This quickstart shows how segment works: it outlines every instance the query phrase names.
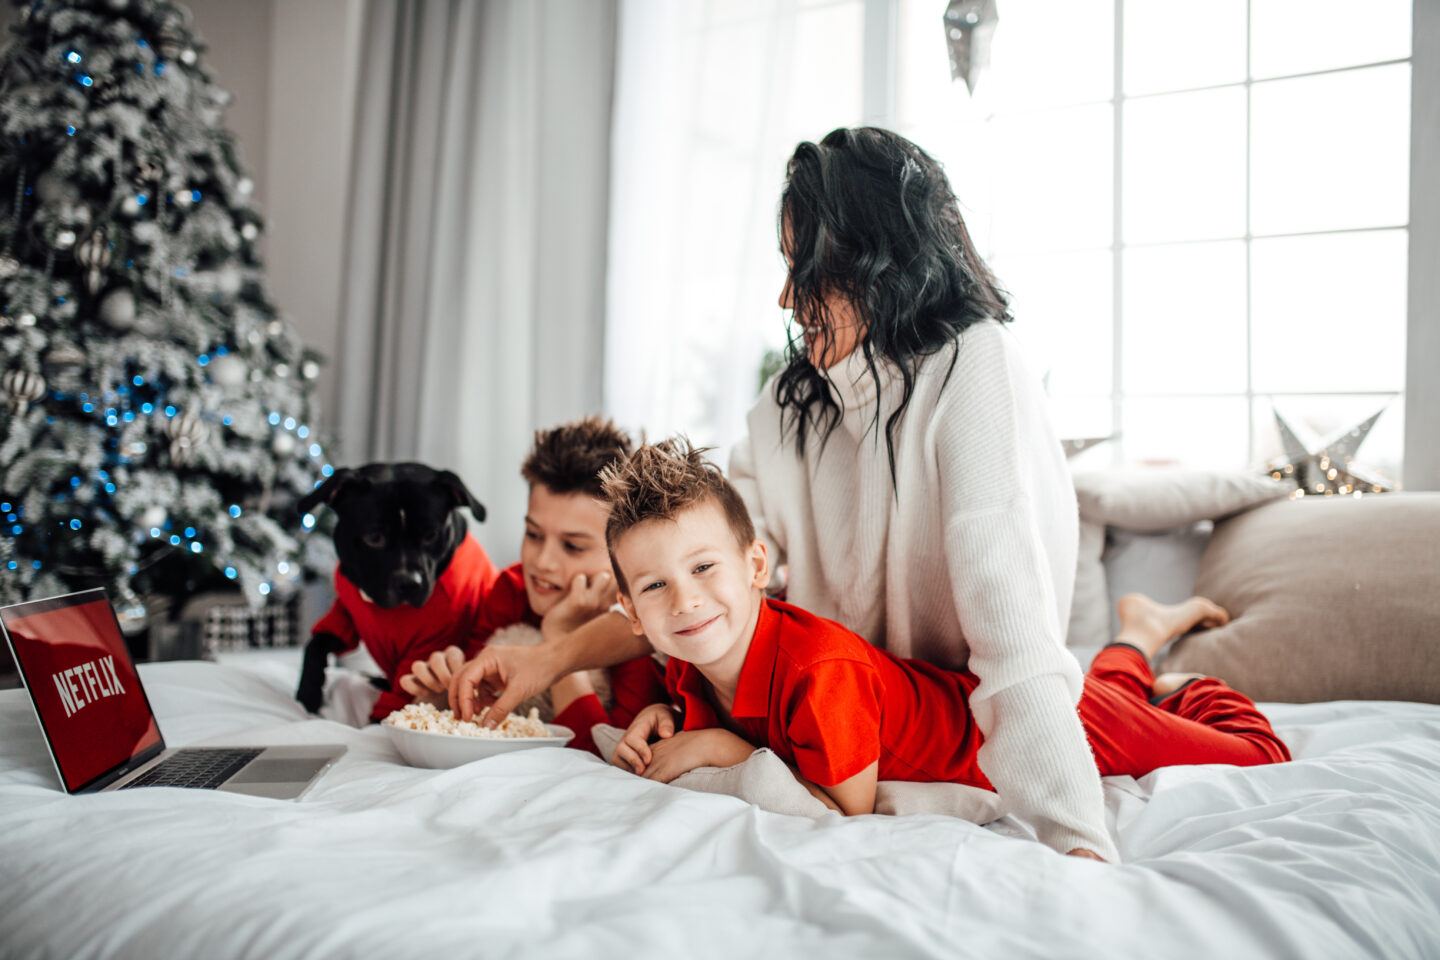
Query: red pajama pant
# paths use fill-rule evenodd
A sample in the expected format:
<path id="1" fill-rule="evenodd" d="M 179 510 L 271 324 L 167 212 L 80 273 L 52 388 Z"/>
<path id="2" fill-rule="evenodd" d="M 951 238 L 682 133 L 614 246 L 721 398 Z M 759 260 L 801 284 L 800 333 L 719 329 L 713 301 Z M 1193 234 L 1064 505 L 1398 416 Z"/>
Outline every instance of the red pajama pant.
<path id="1" fill-rule="evenodd" d="M 1143 653 L 1128 644 L 1114 643 L 1099 651 L 1086 676 L 1079 712 L 1101 774 L 1141 776 L 1163 766 L 1221 763 L 1246 766 L 1289 761 L 1289 751 L 1251 700 L 1214 677 L 1194 680 L 1167 696 L 1152 703 L 1154 675 Z"/>
<path id="2" fill-rule="evenodd" d="M 651 655 L 643 655 L 608 669 L 614 705 L 608 713 L 596 694 L 591 694 L 577 698 L 554 718 L 554 722 L 574 730 L 576 736 L 567 746 L 600 755 L 591 735 L 591 728 L 597 724 L 607 724 L 626 729 L 640 711 L 651 704 L 669 702 L 670 698 L 664 683 L 664 670 Z"/>

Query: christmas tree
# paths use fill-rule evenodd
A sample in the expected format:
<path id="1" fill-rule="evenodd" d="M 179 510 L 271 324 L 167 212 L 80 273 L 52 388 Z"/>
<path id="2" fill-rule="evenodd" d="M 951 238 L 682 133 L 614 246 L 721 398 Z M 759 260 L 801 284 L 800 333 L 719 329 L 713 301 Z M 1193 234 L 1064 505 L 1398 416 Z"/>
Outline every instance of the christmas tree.
<path id="1" fill-rule="evenodd" d="M 332 471 L 311 425 L 313 384 L 320 367 L 269 300 L 257 247 L 264 223 L 251 198 L 254 187 L 220 118 L 230 98 L 209 73 L 187 9 L 163 0 L 72 0 L 24 3 L 0 64 L 0 207 L 0 538 L 0 603 L 105 585 L 122 609 L 149 592 L 170 595 L 231 580 L 255 603 L 291 592 L 307 568 L 329 570 L 328 542 L 305 535 L 316 519 L 297 515 L 294 503 Z"/>

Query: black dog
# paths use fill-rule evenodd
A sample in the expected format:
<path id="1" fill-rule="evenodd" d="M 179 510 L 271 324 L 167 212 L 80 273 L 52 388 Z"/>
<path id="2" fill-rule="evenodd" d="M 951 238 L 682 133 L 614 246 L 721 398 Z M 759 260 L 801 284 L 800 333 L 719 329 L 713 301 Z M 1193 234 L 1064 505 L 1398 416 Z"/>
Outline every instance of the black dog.
<path id="1" fill-rule="evenodd" d="M 414 463 L 375 463 L 356 468 L 343 468 L 298 503 L 300 512 L 310 512 L 323 502 L 339 517 L 333 537 L 340 564 L 335 576 L 336 603 L 314 627 L 305 654 L 296 698 L 312 713 L 321 706 L 329 656 L 354 650 L 362 640 L 389 683 L 371 715 L 377 720 L 410 701 L 397 687 L 414 662 L 452 644 L 466 649 L 470 627 L 497 573 L 482 547 L 468 532 L 462 508 L 483 522 L 485 509 L 455 474 Z"/>

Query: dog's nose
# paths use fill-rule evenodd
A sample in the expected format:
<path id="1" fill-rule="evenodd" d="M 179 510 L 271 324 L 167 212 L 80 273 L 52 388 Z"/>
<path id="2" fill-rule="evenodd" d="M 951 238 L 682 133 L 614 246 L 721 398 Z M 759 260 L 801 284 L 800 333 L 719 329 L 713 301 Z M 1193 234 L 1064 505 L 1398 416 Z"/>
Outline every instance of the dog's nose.
<path id="1" fill-rule="evenodd" d="M 391 579 L 392 585 L 397 589 L 412 589 L 423 586 L 424 578 L 418 570 L 400 570 L 393 573 Z"/>

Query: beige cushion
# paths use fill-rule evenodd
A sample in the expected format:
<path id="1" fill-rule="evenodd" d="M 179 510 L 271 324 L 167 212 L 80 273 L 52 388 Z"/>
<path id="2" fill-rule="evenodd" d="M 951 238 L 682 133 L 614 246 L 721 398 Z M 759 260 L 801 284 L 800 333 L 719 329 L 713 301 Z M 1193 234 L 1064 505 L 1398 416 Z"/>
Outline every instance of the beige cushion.
<path id="1" fill-rule="evenodd" d="M 1218 524 L 1200 564 L 1195 591 L 1225 606 L 1234 617 L 1228 625 L 1178 640 L 1162 669 L 1216 675 L 1256 700 L 1299 702 L 1347 699 L 1390 699 L 1440 703 L 1440 494 L 1389 493 L 1363 497 L 1311 497 L 1268 504 Z"/>
<path id="2" fill-rule="evenodd" d="M 1083 521 L 1141 532 L 1159 532 L 1205 520 L 1217 520 L 1264 502 L 1288 496 L 1294 488 L 1293 484 L 1240 472 L 1205 471 L 1173 468 L 1125 468 L 1077 474 L 1074 479 L 1080 516 Z"/>

